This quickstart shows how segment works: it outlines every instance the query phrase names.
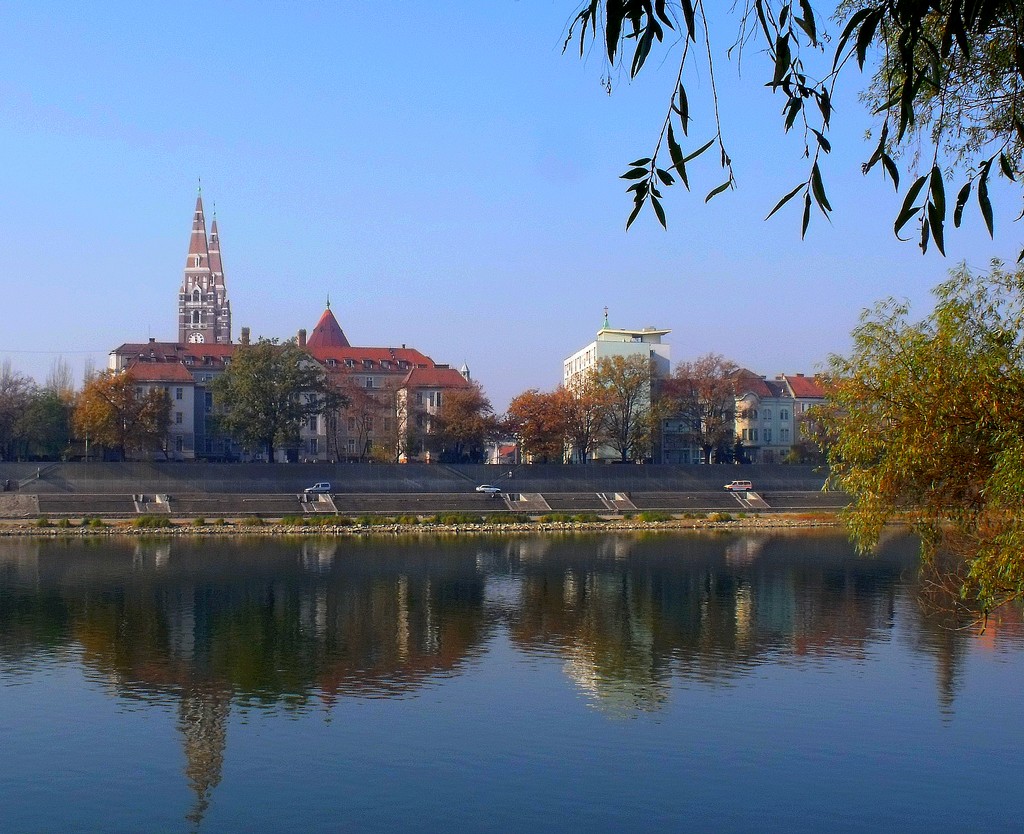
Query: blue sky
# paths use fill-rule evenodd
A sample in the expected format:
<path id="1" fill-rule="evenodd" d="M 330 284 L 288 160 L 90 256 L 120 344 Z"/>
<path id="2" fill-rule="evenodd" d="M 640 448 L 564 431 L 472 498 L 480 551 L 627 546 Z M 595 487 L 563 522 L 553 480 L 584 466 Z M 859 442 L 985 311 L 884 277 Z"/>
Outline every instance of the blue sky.
<path id="1" fill-rule="evenodd" d="M 353 4 L 273 3 L 83 4 L 15 1 L 0 5 L 0 147 L 3 151 L 3 307 L 0 358 L 42 381 L 55 357 L 64 356 L 78 375 L 87 360 L 103 368 L 108 352 L 122 342 L 176 338 L 176 304 L 199 177 L 209 218 L 215 203 L 236 338 L 243 325 L 255 335 L 288 337 L 316 323 L 327 297 L 353 345 L 415 346 L 439 362 L 469 366 L 500 412 L 519 391 L 558 385 L 562 359 L 592 339 L 607 305 L 613 327 L 669 327 L 673 361 L 714 351 L 762 374 L 813 372 L 833 352 L 844 352 L 861 309 L 888 295 L 906 297 L 923 313 L 930 307 L 929 292 L 959 260 L 982 269 L 993 256 L 1013 262 L 1020 247 L 1020 227 L 1003 220 L 992 242 L 972 209 L 963 229 L 947 236 L 947 259 L 894 239 L 890 228 L 898 206 L 889 184 L 860 174 L 870 119 L 855 97 L 862 77 L 852 72 L 837 97 L 835 150 L 824 171 L 834 220 L 817 217 L 801 242 L 797 205 L 764 223 L 767 212 L 803 176 L 799 139 L 781 135 L 780 101 L 764 90 L 759 55 L 745 56 L 744 78 L 724 59 L 717 66 L 727 141 L 740 187 L 704 205 L 703 196 L 723 179 L 710 157 L 691 171 L 694 192 L 668 191 L 669 230 L 664 232 L 647 212 L 625 233 L 630 204 L 619 176 L 632 159 L 650 154 L 672 86 L 676 61 L 654 56 L 635 83 L 618 73 L 610 96 L 601 88 L 602 62 L 560 50 L 573 0 Z M 699 111 L 693 141 L 711 137 L 711 124 Z M 708 90 L 706 72 L 690 81 L 691 100 Z"/>

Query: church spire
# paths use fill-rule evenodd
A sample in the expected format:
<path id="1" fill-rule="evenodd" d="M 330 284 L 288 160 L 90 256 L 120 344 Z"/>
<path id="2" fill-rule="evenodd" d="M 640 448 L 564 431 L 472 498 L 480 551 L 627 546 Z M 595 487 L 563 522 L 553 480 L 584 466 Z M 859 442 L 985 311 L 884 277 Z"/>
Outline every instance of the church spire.
<path id="1" fill-rule="evenodd" d="M 222 265 L 217 221 L 214 217 L 210 238 L 208 238 L 201 189 L 201 185 L 196 200 L 189 246 L 182 284 L 179 293 L 178 316 L 178 341 L 196 344 L 222 344 L 231 342 L 231 327 L 230 304 L 227 298 Z"/>
<path id="2" fill-rule="evenodd" d="M 189 248 L 186 265 L 186 270 L 209 269 L 209 254 L 205 218 L 202 199 L 201 189 L 197 196 L 194 214 Z"/>

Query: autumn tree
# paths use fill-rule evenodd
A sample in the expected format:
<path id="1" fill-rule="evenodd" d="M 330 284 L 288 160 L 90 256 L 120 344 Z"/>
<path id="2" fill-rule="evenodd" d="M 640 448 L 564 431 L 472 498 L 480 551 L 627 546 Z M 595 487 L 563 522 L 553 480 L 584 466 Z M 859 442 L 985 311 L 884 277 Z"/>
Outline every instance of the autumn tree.
<path id="1" fill-rule="evenodd" d="M 872 127 L 873 149 L 861 168 L 882 172 L 903 195 L 893 227 L 896 234 L 913 221 L 922 250 L 932 241 L 941 252 L 948 218 L 958 227 L 967 201 L 976 194 L 978 208 L 991 234 L 994 220 L 988 187 L 997 176 L 1021 183 L 1024 122 L 1024 9 L 1016 0 L 846 0 L 830 18 L 833 7 L 805 0 L 747 0 L 732 7 L 738 16 L 736 31 L 723 32 L 721 3 L 710 6 L 701 0 L 586 0 L 569 26 L 565 44 L 577 43 L 582 56 L 593 45 L 609 64 L 603 80 L 611 92 L 611 79 L 618 67 L 634 78 L 650 59 L 662 65 L 669 56 L 658 49 L 675 50 L 678 69 L 665 98 L 669 102 L 650 150 L 631 163 L 624 175 L 633 204 L 626 226 L 649 204 L 660 224 L 667 225 L 662 190 L 679 182 L 688 190 L 697 158 L 711 151 L 722 173 L 704 200 L 736 187 L 729 141 L 721 117 L 715 48 L 724 42 L 738 62 L 744 53 L 766 60 L 757 82 L 781 98 L 781 131 L 798 135 L 798 151 L 807 161 L 805 179 L 787 187 L 768 217 L 794 199 L 801 204 L 801 232 L 805 234 L 814 208 L 827 217 L 833 212 L 825 188 L 836 84 L 853 68 L 877 67 L 865 90 L 876 120 Z M 904 162 L 913 177 L 906 183 L 896 161 Z"/>
<path id="2" fill-rule="evenodd" d="M 298 443 L 301 426 L 311 417 L 336 408 L 343 395 L 327 383 L 325 372 L 315 360 L 291 340 L 279 344 L 277 340 L 261 339 L 253 344 L 239 346 L 225 372 L 212 383 L 215 404 L 219 412 L 215 421 L 219 428 L 237 440 L 250 451 L 267 453 L 268 461 L 275 462 L 275 453 L 279 446 Z"/>
<path id="3" fill-rule="evenodd" d="M 397 458 L 396 391 L 386 380 L 384 388 L 366 388 L 362 378 L 347 371 L 332 378 L 331 383 L 339 395 L 339 407 L 329 416 L 328 435 L 329 447 L 337 458 L 351 457 L 359 461 L 374 460 L 393 463 Z"/>
<path id="4" fill-rule="evenodd" d="M 129 371 L 115 372 L 108 371 L 96 375 L 87 381 L 77 398 L 73 418 L 73 426 L 77 434 L 109 449 L 121 460 L 143 452 L 164 451 L 170 422 L 171 407 L 169 397 L 162 389 L 152 388 L 143 393 Z"/>
<path id="5" fill-rule="evenodd" d="M 885 524 L 899 512 L 909 511 L 921 536 L 924 558 L 929 563 L 945 552 L 957 555 L 968 565 L 962 595 L 987 610 L 1024 595 L 1024 518 L 1019 510 L 1024 504 L 1024 364 L 1024 268 L 1009 272 L 996 262 L 987 274 L 975 274 L 963 265 L 935 290 L 936 307 L 925 319 L 915 322 L 906 303 L 889 300 L 864 313 L 854 333 L 851 356 L 831 356 L 827 389 L 834 440 L 829 453 L 833 482 L 853 498 L 845 517 L 860 548 L 875 546 Z"/>
<path id="6" fill-rule="evenodd" d="M 5 360 L 0 366 L 0 460 L 11 460 L 16 458 L 21 439 L 22 420 L 36 392 L 36 386 L 32 379 L 14 370 L 10 360 Z"/>
<path id="7" fill-rule="evenodd" d="M 692 443 L 702 449 L 704 462 L 722 463 L 729 456 L 724 451 L 733 444 L 735 404 L 733 377 L 739 369 L 735 363 L 718 354 L 708 353 L 691 362 L 678 362 L 671 377 L 662 386 L 662 402 L 668 413 L 681 419 L 689 428 L 687 436 Z"/>
<path id="8" fill-rule="evenodd" d="M 469 388 L 444 391 L 441 405 L 434 416 L 429 441 L 438 452 L 442 461 L 453 462 L 478 462 L 484 459 L 484 449 L 486 442 L 494 437 L 497 429 L 497 421 L 491 404 L 478 383 L 472 383 Z"/>
<path id="9" fill-rule="evenodd" d="M 506 429 L 518 438 L 523 453 L 534 463 L 563 462 L 569 421 L 570 396 L 563 387 L 551 392 L 542 392 L 537 389 L 530 389 L 518 395 L 510 402 L 505 421 Z"/>
<path id="10" fill-rule="evenodd" d="M 576 463 L 585 463 L 604 440 L 608 404 L 610 393 L 599 383 L 594 367 L 586 372 L 577 376 L 564 387 L 567 438 L 569 442 L 571 457 Z"/>
<path id="11" fill-rule="evenodd" d="M 655 369 L 652 360 L 647 355 L 636 355 L 627 357 L 617 356 L 600 358 L 594 369 L 594 380 L 606 393 L 604 404 L 604 441 L 619 454 L 621 461 L 640 460 L 650 456 L 657 417 L 652 388 L 655 377 Z"/>

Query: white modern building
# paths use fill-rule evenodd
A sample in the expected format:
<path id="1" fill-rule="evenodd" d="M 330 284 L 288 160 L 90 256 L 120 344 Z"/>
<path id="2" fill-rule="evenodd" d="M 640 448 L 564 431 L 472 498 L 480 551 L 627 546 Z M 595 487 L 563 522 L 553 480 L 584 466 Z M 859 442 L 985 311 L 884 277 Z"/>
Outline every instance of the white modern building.
<path id="1" fill-rule="evenodd" d="M 661 339 L 672 331 L 649 326 L 642 329 L 620 329 L 609 327 L 607 307 L 605 308 L 603 327 L 596 333 L 596 339 L 563 361 L 563 386 L 570 390 L 604 359 L 642 357 L 651 360 L 652 379 L 668 377 L 670 370 L 670 346 Z M 617 460 L 620 455 L 609 447 L 600 447 L 592 453 L 591 458 L 597 460 Z M 649 386 L 649 397 L 653 391 L 653 386 Z"/>

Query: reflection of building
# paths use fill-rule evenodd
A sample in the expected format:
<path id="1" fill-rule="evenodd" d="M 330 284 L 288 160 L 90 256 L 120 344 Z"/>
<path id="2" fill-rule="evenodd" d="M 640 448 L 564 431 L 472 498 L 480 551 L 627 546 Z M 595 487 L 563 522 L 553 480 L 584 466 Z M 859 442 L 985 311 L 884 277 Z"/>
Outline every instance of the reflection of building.
<path id="1" fill-rule="evenodd" d="M 186 691 L 182 693 L 179 708 L 179 728 L 184 737 L 185 775 L 195 796 L 195 806 L 185 817 L 197 827 L 201 822 L 209 804 L 212 792 L 220 782 L 226 745 L 226 729 L 231 699 L 230 692 L 220 691 Z"/>

